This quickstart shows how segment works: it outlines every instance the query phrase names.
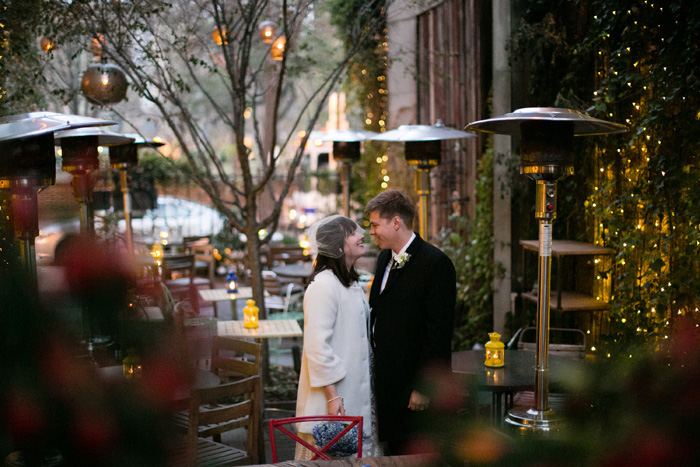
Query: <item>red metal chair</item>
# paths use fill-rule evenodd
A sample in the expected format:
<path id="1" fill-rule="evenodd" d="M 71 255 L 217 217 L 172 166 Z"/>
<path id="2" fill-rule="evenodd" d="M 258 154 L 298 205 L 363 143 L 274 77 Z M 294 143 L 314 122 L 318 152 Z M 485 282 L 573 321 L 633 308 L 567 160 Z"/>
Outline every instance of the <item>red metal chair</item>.
<path id="1" fill-rule="evenodd" d="M 273 463 L 277 463 L 277 457 L 275 437 L 275 428 L 283 433 L 298 443 L 299 443 L 314 453 L 313 461 L 319 458 L 325 460 L 332 460 L 325 452 L 341 439 L 346 434 L 354 427 L 358 425 L 357 457 L 361 459 L 362 453 L 363 416 L 334 416 L 326 415 L 324 416 L 309 416 L 293 417 L 269 420 L 269 425 L 270 439 Z M 294 424 L 304 422 L 312 422 L 310 421 L 329 422 L 350 422 L 348 426 L 344 429 L 326 445 L 320 448 L 312 445 L 302 439 L 296 434 L 287 429 L 284 425 Z"/>

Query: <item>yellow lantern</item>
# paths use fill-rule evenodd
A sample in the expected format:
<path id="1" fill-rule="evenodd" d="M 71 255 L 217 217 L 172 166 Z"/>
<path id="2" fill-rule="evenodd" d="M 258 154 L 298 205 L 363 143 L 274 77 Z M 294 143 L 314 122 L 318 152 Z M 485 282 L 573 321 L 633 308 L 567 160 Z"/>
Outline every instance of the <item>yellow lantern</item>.
<path id="1" fill-rule="evenodd" d="M 273 60 L 279 61 L 283 59 L 286 45 L 286 36 L 279 36 L 274 42 L 271 48 L 270 52 L 272 56 Z"/>
<path id="2" fill-rule="evenodd" d="M 503 342 L 500 342 L 500 334 L 493 332 L 488 334 L 490 339 L 485 346 L 485 365 L 491 367 L 500 367 L 504 366 L 505 347 Z"/>
<path id="3" fill-rule="evenodd" d="M 136 355 L 134 349 L 130 349 L 127 352 L 127 356 L 123 360 L 123 372 L 125 379 L 133 379 L 140 378 L 142 374 L 142 367 L 140 362 L 140 358 Z"/>
<path id="4" fill-rule="evenodd" d="M 150 253 L 156 262 L 157 265 L 160 266 L 162 262 L 164 250 L 163 251 L 163 246 L 159 243 L 155 243 L 152 247 L 151 253 Z"/>
<path id="5" fill-rule="evenodd" d="M 271 21 L 263 21 L 259 26 L 259 32 L 261 40 L 265 43 L 271 43 L 273 40 L 276 33 L 276 25 Z"/>
<path id="6" fill-rule="evenodd" d="M 246 306 L 243 310 L 244 316 L 244 327 L 250 329 L 259 327 L 258 318 L 259 308 L 255 304 L 255 300 L 250 299 L 246 301 Z"/>
<path id="7" fill-rule="evenodd" d="M 221 28 L 217 27 L 213 32 L 212 37 L 215 43 L 218 45 L 228 44 L 227 39 L 227 35 L 226 28 L 222 26 Z"/>

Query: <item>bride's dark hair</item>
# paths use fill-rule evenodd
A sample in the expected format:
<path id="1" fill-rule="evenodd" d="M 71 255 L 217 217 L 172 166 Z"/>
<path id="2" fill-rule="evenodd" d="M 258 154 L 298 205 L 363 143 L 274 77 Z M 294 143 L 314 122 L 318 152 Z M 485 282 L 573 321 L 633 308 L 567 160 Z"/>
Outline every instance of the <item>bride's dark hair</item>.
<path id="1" fill-rule="evenodd" d="M 326 222 L 322 222 L 315 232 L 316 242 L 319 246 L 319 252 L 315 261 L 313 271 L 309 281 L 310 284 L 317 274 L 326 269 L 331 270 L 334 274 L 345 287 L 348 287 L 360 278 L 354 266 L 348 267 L 345 260 L 344 248 L 346 239 L 358 231 L 358 227 L 357 223 L 348 218 L 342 216 L 338 216 Z"/>

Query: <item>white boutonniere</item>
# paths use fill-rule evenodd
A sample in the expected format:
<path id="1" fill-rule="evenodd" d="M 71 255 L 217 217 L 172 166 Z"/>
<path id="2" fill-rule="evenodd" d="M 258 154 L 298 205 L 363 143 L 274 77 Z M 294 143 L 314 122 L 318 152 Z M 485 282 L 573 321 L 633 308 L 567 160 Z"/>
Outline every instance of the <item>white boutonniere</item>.
<path id="1" fill-rule="evenodd" d="M 405 265 L 409 260 L 411 256 L 410 254 L 404 252 L 400 254 L 393 257 L 393 262 L 392 269 L 399 269 L 404 267 Z"/>

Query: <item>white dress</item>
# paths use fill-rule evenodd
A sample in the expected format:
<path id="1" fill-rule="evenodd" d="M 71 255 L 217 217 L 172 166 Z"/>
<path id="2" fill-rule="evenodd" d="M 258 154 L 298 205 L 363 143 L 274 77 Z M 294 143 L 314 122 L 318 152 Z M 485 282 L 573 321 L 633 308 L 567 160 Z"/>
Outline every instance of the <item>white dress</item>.
<path id="1" fill-rule="evenodd" d="M 382 451 L 377 440 L 377 430 L 372 377 L 372 352 L 369 340 L 369 306 L 364 292 L 357 283 L 345 288 L 331 271 L 323 271 L 317 275 L 306 291 L 304 299 L 305 324 L 304 331 L 304 345 L 297 403 L 297 416 L 327 415 L 327 403 L 322 386 L 335 383 L 339 394 L 343 398 L 346 415 L 360 415 L 364 416 L 363 439 L 363 457 L 382 456 Z M 312 433 L 313 423 L 299 424 L 299 436 L 315 446 Z M 295 456 L 296 460 L 310 460 L 314 454 L 297 443 Z"/>

